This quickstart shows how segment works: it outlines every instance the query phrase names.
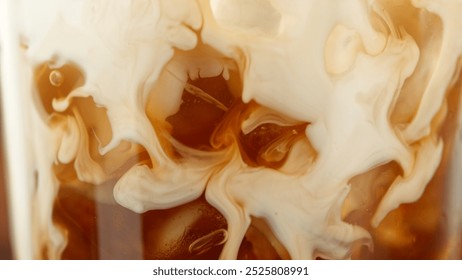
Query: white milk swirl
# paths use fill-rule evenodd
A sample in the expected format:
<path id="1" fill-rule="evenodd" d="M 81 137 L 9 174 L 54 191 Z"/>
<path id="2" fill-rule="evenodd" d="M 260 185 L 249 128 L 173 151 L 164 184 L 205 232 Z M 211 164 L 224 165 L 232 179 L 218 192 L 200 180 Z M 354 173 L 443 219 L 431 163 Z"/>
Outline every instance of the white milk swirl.
<path id="1" fill-rule="evenodd" d="M 52 169 L 53 164 L 73 164 L 79 180 L 96 186 L 116 178 L 113 194 L 119 204 L 137 213 L 182 205 L 205 194 L 207 201 L 222 213 L 228 222 L 227 237 L 220 259 L 234 259 L 253 217 L 264 219 L 274 235 L 293 259 L 329 258 L 338 259 L 349 258 L 354 244 L 372 245 L 370 233 L 362 227 L 345 222 L 343 218 L 360 206 L 350 192 L 353 178 L 394 162 L 401 170 L 379 203 L 370 222 L 377 227 L 388 213 L 402 204 L 417 201 L 439 166 L 445 144 L 437 133 L 447 114 L 447 91 L 458 78 L 462 51 L 462 1 L 400 0 L 391 1 L 369 0 L 292 1 L 274 0 L 132 0 L 27 1 L 23 0 L 15 4 L 20 12 L 19 32 L 21 41 L 21 55 L 30 79 L 38 66 L 50 61 L 52 69 L 73 63 L 83 72 L 84 82 L 67 95 L 54 99 L 50 108 L 42 108 L 33 85 L 29 85 L 28 104 L 23 104 L 30 112 L 33 161 L 39 178 L 33 200 L 34 230 L 43 233 L 37 243 L 46 244 L 49 257 L 58 259 L 67 242 L 63 231 L 54 224 L 51 213 L 59 183 Z M 282 127 L 305 124 L 307 129 L 298 137 L 283 137 L 268 153 L 269 160 L 282 154 L 286 156 L 281 167 L 252 166 L 243 159 L 237 138 L 231 135 L 209 151 L 191 148 L 170 137 L 167 119 L 179 110 L 184 89 L 216 105 L 228 114 L 232 110 L 187 81 L 194 79 L 221 76 L 227 80 L 235 98 L 259 104 L 239 125 L 244 136 L 263 124 L 276 124 Z M 94 116 L 107 118 L 108 124 L 95 123 L 93 133 L 83 125 L 85 116 L 72 107 L 76 100 L 90 96 L 100 110 Z M 135 164 L 119 175 L 115 170 L 144 148 L 149 157 L 149 164 Z M 103 166 L 90 153 L 89 136 L 99 140 L 99 155 L 110 155 L 112 161 Z M 66 77 L 55 73 L 51 82 L 59 86 Z M 368 190 L 367 179 L 356 184 Z M 172 157 L 172 150 L 181 156 Z"/>

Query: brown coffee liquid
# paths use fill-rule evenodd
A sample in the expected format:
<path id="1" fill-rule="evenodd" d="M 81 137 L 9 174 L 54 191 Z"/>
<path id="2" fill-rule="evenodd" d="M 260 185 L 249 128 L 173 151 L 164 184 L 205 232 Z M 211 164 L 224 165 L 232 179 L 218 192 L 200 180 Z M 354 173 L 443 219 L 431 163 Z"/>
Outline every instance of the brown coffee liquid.
<path id="1" fill-rule="evenodd" d="M 11 247 L 9 235 L 9 230 L 7 206 L 6 188 L 5 167 L 5 158 L 3 142 L 3 131 L 4 130 L 0 129 L 0 259 L 11 259 L 12 257 Z M 0 108 L 0 123 L 2 123 L 2 118 L 1 105 Z"/>
<path id="2" fill-rule="evenodd" d="M 363 208 L 352 213 L 344 219 L 350 223 L 360 225 L 368 230 L 372 234 L 374 245 L 372 252 L 366 248 L 356 248 L 352 258 L 366 259 L 446 259 L 453 252 L 461 251 L 462 248 L 449 248 L 454 244 L 460 246 L 462 236 L 449 236 L 447 231 L 448 225 L 448 217 L 458 213 L 447 213 L 446 204 L 450 194 L 447 179 L 448 181 L 449 160 L 451 159 L 457 125 L 457 119 L 459 115 L 460 94 L 462 87 L 462 76 L 453 87 L 448 90 L 447 104 L 448 108 L 447 116 L 438 128 L 438 134 L 443 140 L 445 144 L 441 164 L 419 200 L 413 203 L 404 204 L 390 213 L 377 228 L 370 227 L 369 222 L 377 207 L 378 203 L 396 176 L 401 173 L 400 167 L 393 163 L 375 169 L 381 175 L 371 182 L 374 186 L 371 193 L 364 194 L 366 201 Z M 355 192 L 355 178 L 352 182 L 352 192 Z M 462 257 L 459 253 L 458 258 Z"/>
<path id="3" fill-rule="evenodd" d="M 129 154 L 120 155 L 130 143 L 124 142 L 105 155 L 99 155 L 98 145 L 108 143 L 112 136 L 105 109 L 96 105 L 92 98 L 75 98 L 65 112 L 56 112 L 52 106 L 53 99 L 63 98 L 84 82 L 84 76 L 75 64 L 67 64 L 59 68 L 53 68 L 52 64 L 44 64 L 35 71 L 39 102 L 50 125 L 56 125 L 64 115 L 79 118 L 85 127 L 80 131 L 88 140 L 89 155 L 111 177 L 101 185 L 92 185 L 79 181 L 73 162 L 65 164 L 59 162 L 53 167 L 60 184 L 59 191 L 54 205 L 53 220 L 67 238 L 68 242 L 62 255 L 62 259 L 218 259 L 227 235 L 227 223 L 223 216 L 202 197 L 183 205 L 165 210 L 154 210 L 141 214 L 135 213 L 117 204 L 113 199 L 112 190 L 118 179 L 132 166 L 143 164 L 153 167 L 145 148 L 140 146 Z M 283 164 L 290 149 L 290 144 L 304 136 L 307 124 L 284 126 L 264 123 L 248 134 L 242 134 L 240 127 L 242 121 L 260 105 L 254 103 L 244 104 L 229 89 L 237 87 L 219 76 L 187 81 L 179 111 L 157 127 L 167 127 L 171 136 L 184 145 L 200 150 L 210 151 L 223 149 L 237 141 L 243 160 L 250 166 L 263 166 L 277 169 Z M 369 223 L 378 203 L 388 187 L 401 172 L 400 167 L 393 163 L 378 168 L 375 172 L 381 174 L 365 200 L 364 207 L 344 217 L 347 222 L 360 225 L 372 233 L 374 244 L 372 252 L 360 247 L 354 250 L 353 257 L 364 259 L 438 259 L 446 243 L 444 205 L 446 165 L 450 157 L 460 88 L 460 81 L 449 93 L 449 114 L 440 132 L 445 142 L 445 157 L 437 173 L 418 202 L 402 206 L 388 215 L 378 228 L 372 228 Z M 273 246 L 282 246 L 268 240 L 263 231 L 270 231 L 264 220 L 255 219 L 241 245 L 238 259 L 273 259 L 288 258 L 287 254 L 279 255 Z M 352 179 L 352 196 L 362 192 L 355 189 L 355 179 Z M 275 149 L 282 144 L 287 144 L 287 151 Z M 48 258 L 45 243 L 42 258 Z M 152 124 L 156 127 L 158 120 L 151 119 Z"/>
<path id="4" fill-rule="evenodd" d="M 118 178 L 134 165 L 141 164 L 151 165 L 147 152 L 141 147 L 132 154 L 121 160 L 119 154 L 128 143 L 122 143 L 119 147 L 103 156 L 99 154 L 98 147 L 109 142 L 111 135 L 110 125 L 104 109 L 96 105 L 92 98 L 74 98 L 69 108 L 62 112 L 56 112 L 52 106 L 53 99 L 62 99 L 84 82 L 84 77 L 76 65 L 70 64 L 55 69 L 52 63 L 46 63 L 36 69 L 36 83 L 41 107 L 50 126 L 58 125 L 64 116 L 70 116 L 80 120 L 86 127 L 80 131 L 87 140 L 90 157 L 101 166 L 104 172 L 111 175 L 112 179 L 100 185 L 93 185 L 79 181 L 75 168 L 75 162 L 65 163 L 58 163 L 53 167 L 60 184 L 59 191 L 54 205 L 53 220 L 68 240 L 62 259 L 217 259 L 227 238 L 226 221 L 218 211 L 207 203 L 203 197 L 181 206 L 166 210 L 149 211 L 142 214 L 135 213 L 117 204 L 112 197 L 112 190 Z M 221 77 L 190 80 L 183 93 L 182 104 L 178 112 L 167 119 L 173 137 L 183 144 L 196 149 L 206 150 L 223 149 L 228 143 L 219 143 L 220 134 L 226 133 L 223 122 L 233 123 L 231 130 L 238 131 L 237 123 L 229 120 L 234 117 L 229 112 L 240 113 L 246 107 L 237 101 L 229 91 L 226 81 Z M 252 244 L 244 239 L 240 256 L 244 258 L 256 258 Z M 268 247 L 272 255 L 265 258 L 278 258 L 269 243 L 259 242 L 258 248 Z M 278 130 L 283 134 L 286 129 L 279 129 L 273 126 L 272 136 L 278 139 Z M 41 258 L 48 258 L 46 246 L 44 244 Z M 249 157 L 255 162 L 257 157 L 255 153 Z M 259 141 L 268 144 L 271 140 L 267 139 Z M 253 229 L 254 235 L 258 234 L 258 230 Z"/>

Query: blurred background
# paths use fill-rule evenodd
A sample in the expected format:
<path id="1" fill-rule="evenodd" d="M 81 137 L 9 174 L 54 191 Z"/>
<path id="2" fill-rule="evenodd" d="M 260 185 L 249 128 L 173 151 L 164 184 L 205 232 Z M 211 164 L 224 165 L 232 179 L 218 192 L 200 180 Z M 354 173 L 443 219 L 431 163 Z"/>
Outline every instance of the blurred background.
<path id="1" fill-rule="evenodd" d="M 4 157 L 3 134 L 2 110 L 1 97 L 0 99 L 0 259 L 11 259 L 11 249 L 9 241 L 8 223 L 7 212 L 6 196 L 5 175 L 5 161 Z M 1 90 L 1 72 L 0 75 L 0 97 L 2 93 Z"/>
<path id="2" fill-rule="evenodd" d="M 11 259 L 12 257 L 10 244 L 9 240 L 8 223 L 7 207 L 6 190 L 6 169 L 6 161 L 4 153 L 5 149 L 4 147 L 3 134 L 4 127 L 2 117 L 3 117 L 2 108 L 2 66 L 0 69 L 0 260 L 5 259 Z M 3 2 L 0 0 L 0 17 L 4 17 Z M 1 46 L 0 48 L 0 66 L 1 66 Z M 0 35 L 0 44 L 2 39 L 1 33 Z M 2 31 L 2 25 L 0 25 L 0 31 Z"/>

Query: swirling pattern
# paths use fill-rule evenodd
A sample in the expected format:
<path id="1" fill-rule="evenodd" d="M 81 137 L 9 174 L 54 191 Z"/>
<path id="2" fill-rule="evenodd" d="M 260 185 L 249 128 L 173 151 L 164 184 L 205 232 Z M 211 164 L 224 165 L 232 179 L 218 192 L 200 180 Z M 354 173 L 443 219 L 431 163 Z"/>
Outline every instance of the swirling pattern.
<path id="1" fill-rule="evenodd" d="M 43 25 L 22 27 L 28 46 L 25 53 L 32 69 L 51 59 L 49 71 L 75 63 L 83 83 L 69 86 L 65 94 L 48 97 L 49 92 L 40 93 L 42 103 L 32 106 L 38 115 L 36 136 L 43 142 L 52 135 L 51 152 L 36 159 L 43 182 L 39 182 L 40 188 L 55 186 L 46 201 L 52 201 L 58 187 L 52 164 L 72 164 L 79 181 L 96 185 L 115 178 L 114 197 L 119 204 L 137 213 L 183 205 L 203 195 L 228 220 L 227 237 L 220 257 L 225 260 L 237 258 L 240 245 L 254 218 L 264 219 L 283 249 L 278 249 L 280 255 L 296 259 L 326 258 L 337 259 L 350 258 L 354 247 L 361 243 L 372 248 L 372 238 L 368 228 L 345 221 L 347 216 L 362 207 L 361 200 L 376 200 L 370 220 L 373 227 L 377 227 L 388 214 L 402 204 L 414 202 L 419 199 L 441 163 L 445 144 L 439 131 L 446 118 L 448 91 L 459 77 L 462 42 L 460 35 L 462 2 L 457 0 L 434 1 L 426 0 L 400 1 L 360 0 L 304 1 L 260 0 L 246 1 L 214 0 L 88 1 L 75 1 L 71 10 L 64 1 L 55 3 L 56 14 Z M 185 94 L 205 108 L 214 107 L 216 125 L 204 146 L 191 146 L 175 136 L 175 118 L 185 112 Z M 359 196 L 373 192 L 371 181 L 378 180 L 383 173 L 390 173 L 389 188 L 378 198 Z M 195 84 L 200 79 L 217 78 L 223 80 L 228 93 L 220 95 Z M 58 257 L 66 241 L 55 229 L 49 247 L 50 257 Z M 50 211 L 43 205 L 40 226 L 45 229 L 53 228 Z M 259 143 L 259 151 L 252 155 L 247 150 L 250 137 Z M 128 159 L 144 153 L 144 161 L 127 165 Z M 89 110 L 102 121 L 93 123 L 87 115 Z M 361 194 L 355 193 L 355 188 L 366 190 Z M 266 132 L 270 140 L 263 139 Z"/>

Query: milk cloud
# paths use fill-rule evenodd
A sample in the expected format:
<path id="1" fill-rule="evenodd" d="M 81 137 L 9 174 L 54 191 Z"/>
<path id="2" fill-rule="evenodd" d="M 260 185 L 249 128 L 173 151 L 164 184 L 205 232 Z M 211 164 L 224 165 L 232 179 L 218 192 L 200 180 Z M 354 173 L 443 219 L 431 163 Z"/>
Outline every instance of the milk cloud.
<path id="1" fill-rule="evenodd" d="M 264 221 L 268 230 L 262 230 L 281 257 L 297 259 L 325 258 L 334 259 L 350 258 L 354 247 L 365 245 L 373 251 L 374 244 L 370 230 L 379 226 L 386 216 L 401 205 L 417 201 L 441 164 L 446 143 L 439 134 L 449 112 L 448 93 L 460 77 L 462 0 L 432 1 L 428 0 L 360 1 L 205 0 L 69 1 L 15 1 L 20 14 L 18 46 L 31 84 L 24 105 L 31 121 L 32 161 L 38 175 L 33 200 L 34 257 L 47 252 L 47 258 L 59 258 L 67 245 L 67 229 L 53 221 L 53 203 L 62 185 L 71 185 L 83 192 L 89 187 L 110 189 L 94 199 L 100 202 L 115 199 L 120 205 L 137 213 L 177 207 L 202 196 L 225 217 L 228 227 L 208 239 L 218 238 L 223 247 L 219 258 L 236 259 L 244 238 L 254 220 Z M 367 226 L 350 220 L 353 214 L 368 208 Z M 381 195 L 375 195 L 377 183 L 386 176 L 386 187 Z M 206 119 L 194 123 L 190 118 L 202 117 Z"/>

